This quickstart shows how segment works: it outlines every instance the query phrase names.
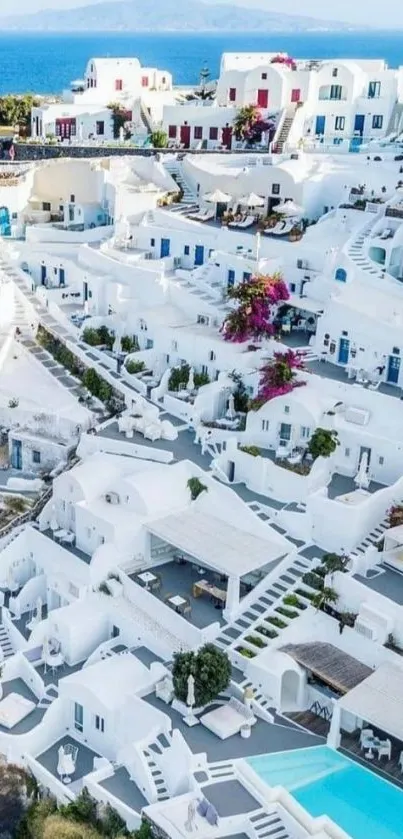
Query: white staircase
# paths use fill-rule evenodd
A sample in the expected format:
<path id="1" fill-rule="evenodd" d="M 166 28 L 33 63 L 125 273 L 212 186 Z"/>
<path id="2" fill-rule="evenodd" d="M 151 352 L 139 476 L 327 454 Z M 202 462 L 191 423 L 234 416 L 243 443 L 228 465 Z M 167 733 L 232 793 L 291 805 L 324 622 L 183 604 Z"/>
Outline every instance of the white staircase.
<path id="1" fill-rule="evenodd" d="M 281 154 L 288 139 L 295 115 L 295 110 L 290 108 L 285 111 L 283 119 L 281 118 L 273 140 L 272 147 L 275 152 Z"/>
<path id="2" fill-rule="evenodd" d="M 183 197 L 181 203 L 183 205 L 194 205 L 198 199 L 196 193 L 189 184 L 184 176 L 182 166 L 180 161 L 178 161 L 176 157 L 168 157 L 164 161 L 164 167 L 166 170 L 173 178 L 183 192 Z"/>
<path id="3" fill-rule="evenodd" d="M 14 650 L 12 645 L 7 631 L 4 624 L 0 624 L 0 645 L 3 655 L 4 660 L 8 658 L 14 654 Z"/>
<path id="4" fill-rule="evenodd" d="M 249 819 L 250 826 L 252 827 L 256 839 L 290 839 L 290 835 L 277 811 L 274 810 L 270 813 L 263 811 L 257 814 L 252 815 Z"/>
<path id="5" fill-rule="evenodd" d="M 167 785 L 162 772 L 158 766 L 154 756 L 162 753 L 171 747 L 169 742 L 164 734 L 159 734 L 154 743 L 150 744 L 147 748 L 143 750 L 151 775 L 158 801 L 166 800 L 170 797 L 168 792 Z"/>
<path id="6" fill-rule="evenodd" d="M 48 709 L 53 702 L 58 698 L 58 687 L 53 684 L 49 684 L 46 688 L 46 690 L 43 696 L 38 703 L 38 708 Z"/>

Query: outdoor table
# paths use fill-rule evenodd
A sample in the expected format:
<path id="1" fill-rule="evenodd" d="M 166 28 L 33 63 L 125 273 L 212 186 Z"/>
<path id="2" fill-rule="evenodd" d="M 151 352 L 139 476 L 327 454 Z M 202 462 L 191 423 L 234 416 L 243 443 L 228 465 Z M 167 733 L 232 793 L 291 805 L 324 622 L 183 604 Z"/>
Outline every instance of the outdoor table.
<path id="1" fill-rule="evenodd" d="M 172 604 L 174 607 L 176 612 L 180 612 L 181 607 L 185 606 L 187 602 L 186 599 L 178 595 L 175 595 L 169 598 L 168 599 L 168 603 Z"/>
<path id="2" fill-rule="evenodd" d="M 375 738 L 369 738 L 367 742 L 370 744 L 369 749 L 369 750 L 365 755 L 366 759 L 371 760 L 373 760 L 375 756 L 374 757 L 373 749 L 377 749 L 381 746 L 381 742 L 379 739 Z"/>
<path id="3" fill-rule="evenodd" d="M 147 571 L 140 574 L 138 574 L 138 578 L 144 583 L 147 590 L 149 589 L 149 584 L 155 581 L 157 578 L 155 575 L 148 571 Z"/>

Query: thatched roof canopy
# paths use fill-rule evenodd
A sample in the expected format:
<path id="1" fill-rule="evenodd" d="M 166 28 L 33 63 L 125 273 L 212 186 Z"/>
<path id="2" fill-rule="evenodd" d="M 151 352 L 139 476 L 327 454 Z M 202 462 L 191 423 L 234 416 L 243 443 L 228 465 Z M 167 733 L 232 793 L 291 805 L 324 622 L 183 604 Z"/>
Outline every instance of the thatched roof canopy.
<path id="1" fill-rule="evenodd" d="M 292 645 L 292 643 L 281 648 L 281 652 L 286 653 L 303 667 L 310 671 L 328 685 L 343 694 L 355 687 L 372 674 L 373 670 L 331 644 L 319 642 Z"/>

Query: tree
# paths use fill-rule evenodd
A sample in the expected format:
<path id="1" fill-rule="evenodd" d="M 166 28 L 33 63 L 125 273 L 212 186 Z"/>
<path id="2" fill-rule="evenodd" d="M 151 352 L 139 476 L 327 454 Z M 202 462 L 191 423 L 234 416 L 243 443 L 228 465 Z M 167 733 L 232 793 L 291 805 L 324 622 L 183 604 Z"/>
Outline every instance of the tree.
<path id="1" fill-rule="evenodd" d="M 338 599 L 338 595 L 336 591 L 330 587 L 325 586 L 322 590 L 317 592 L 312 599 L 312 605 L 316 607 L 318 610 L 322 610 L 326 611 L 326 607 L 332 604 L 337 603 Z"/>
<path id="2" fill-rule="evenodd" d="M 85 786 L 75 800 L 59 808 L 59 813 L 69 820 L 95 825 L 97 822 L 97 801 L 91 796 L 86 787 Z"/>
<path id="3" fill-rule="evenodd" d="M 306 381 L 297 379 L 297 371 L 304 369 L 304 364 L 303 357 L 299 353 L 289 349 L 286 353 L 276 353 L 261 370 L 261 374 L 257 399 L 253 400 L 253 408 L 258 408 L 272 399 L 289 393 L 294 389 L 305 385 Z"/>
<path id="4" fill-rule="evenodd" d="M 162 148 L 166 149 L 168 142 L 168 137 L 166 133 L 161 129 L 157 129 L 151 133 L 151 142 L 154 148 Z"/>
<path id="5" fill-rule="evenodd" d="M 31 94 L 25 94 L 23 95 L 7 95 L 0 98 L 0 125 L 10 126 L 23 125 L 30 123 L 32 107 L 38 105 L 40 101 Z"/>
<path id="6" fill-rule="evenodd" d="M 15 836 L 24 816 L 29 804 L 29 800 L 36 790 L 36 786 L 32 784 L 30 776 L 21 768 L 13 764 L 0 763 L 0 835 L 1 839 L 8 839 Z"/>
<path id="7" fill-rule="evenodd" d="M 186 702 L 188 690 L 188 678 L 191 673 L 195 680 L 195 702 L 197 708 L 212 702 L 219 694 L 227 688 L 231 675 L 231 664 L 227 654 L 217 648 L 212 644 L 207 644 L 197 652 L 175 653 L 172 671 L 175 695 L 181 702 Z"/>
<path id="8" fill-rule="evenodd" d="M 325 554 L 322 558 L 322 564 L 325 568 L 328 574 L 332 574 L 339 571 L 345 572 L 348 561 L 348 557 L 342 556 L 334 553 Z"/>
<path id="9" fill-rule="evenodd" d="M 258 274 L 236 286 L 229 289 L 228 297 L 237 303 L 237 307 L 224 320 L 221 329 L 225 340 L 237 343 L 243 342 L 249 339 L 256 339 L 269 338 L 274 334 L 273 315 L 273 307 L 277 307 L 279 303 L 289 299 L 289 292 L 280 272 L 272 275 Z"/>
<path id="10" fill-rule="evenodd" d="M 326 458 L 331 456 L 335 451 L 338 445 L 339 445 L 337 432 L 333 430 L 329 430 L 318 427 L 313 434 L 308 445 L 308 451 L 315 461 L 317 457 L 322 457 Z"/>

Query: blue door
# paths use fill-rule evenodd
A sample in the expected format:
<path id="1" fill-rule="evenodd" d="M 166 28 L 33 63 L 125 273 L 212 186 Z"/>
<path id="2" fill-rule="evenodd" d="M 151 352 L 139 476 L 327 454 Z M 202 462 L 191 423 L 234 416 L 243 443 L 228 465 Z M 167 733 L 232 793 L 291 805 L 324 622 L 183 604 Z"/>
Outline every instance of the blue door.
<path id="1" fill-rule="evenodd" d="M 325 131 L 326 116 L 322 115 L 316 117 L 315 135 L 324 135 Z"/>
<path id="2" fill-rule="evenodd" d="M 227 288 L 231 288 L 234 286 L 235 282 L 235 272 L 232 268 L 228 270 L 227 283 Z"/>
<path id="3" fill-rule="evenodd" d="M 387 382 L 393 384 L 398 384 L 399 376 L 401 360 L 399 356 L 390 355 L 389 357 L 387 377 Z"/>
<path id="4" fill-rule="evenodd" d="M 204 264 L 204 247 L 200 245 L 196 245 L 195 248 L 195 258 L 194 262 L 195 266 L 200 266 Z"/>
<path id="5" fill-rule="evenodd" d="M 8 209 L 5 207 L 0 207 L 0 236 L 10 236 L 11 234 L 10 215 Z"/>
<path id="6" fill-rule="evenodd" d="M 59 285 L 63 287 L 65 286 L 65 270 L 64 268 L 60 268 L 59 271 Z"/>
<path id="7" fill-rule="evenodd" d="M 354 132 L 360 133 L 361 138 L 364 132 L 365 116 L 366 115 L 361 115 L 357 114 L 355 117 L 354 128 Z"/>
<path id="8" fill-rule="evenodd" d="M 46 283 L 46 276 L 47 274 L 46 267 L 45 265 L 41 265 L 41 285 L 43 285 L 43 287 Z"/>
<path id="9" fill-rule="evenodd" d="M 11 461 L 12 467 L 15 469 L 22 470 L 22 442 L 18 440 L 12 440 L 12 444 Z"/>
<path id="10" fill-rule="evenodd" d="M 161 258 L 168 257 L 170 254 L 170 239 L 161 238 L 161 247 L 160 256 Z"/>
<path id="11" fill-rule="evenodd" d="M 341 338 L 339 345 L 338 362 L 342 364 L 347 364 L 349 359 L 349 340 L 345 338 Z"/>
<path id="12" fill-rule="evenodd" d="M 83 285 L 83 300 L 86 301 L 88 300 L 88 282 L 84 282 Z"/>

